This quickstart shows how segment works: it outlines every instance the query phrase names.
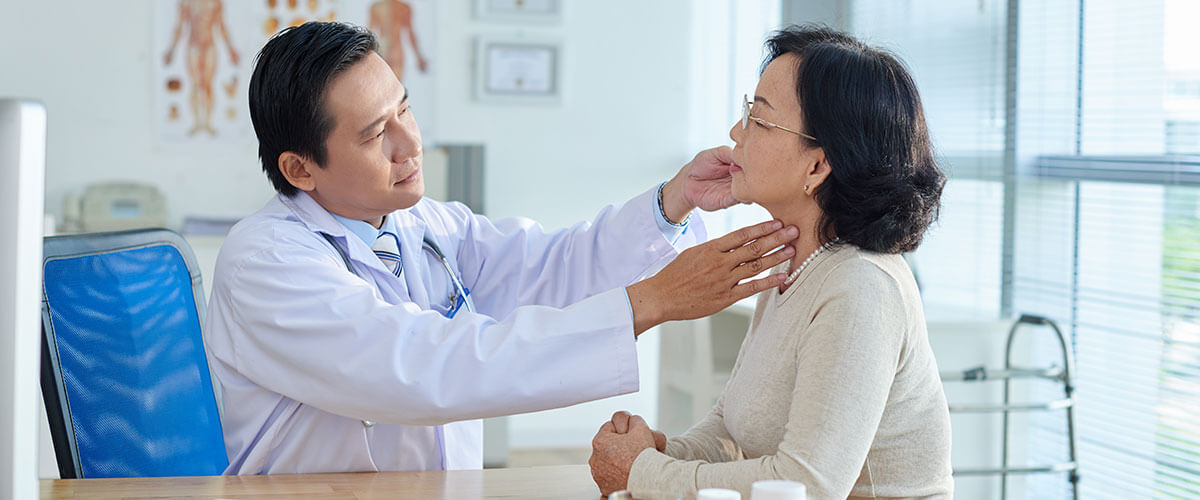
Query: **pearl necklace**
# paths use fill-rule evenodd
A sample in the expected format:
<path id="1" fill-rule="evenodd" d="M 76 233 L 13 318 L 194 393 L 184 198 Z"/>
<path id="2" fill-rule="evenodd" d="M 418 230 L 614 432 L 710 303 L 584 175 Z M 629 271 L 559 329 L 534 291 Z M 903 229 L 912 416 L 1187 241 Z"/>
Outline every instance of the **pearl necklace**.
<path id="1" fill-rule="evenodd" d="M 785 286 L 789 285 L 795 281 L 803 270 L 822 252 L 829 249 L 837 243 L 841 237 L 837 237 L 832 240 L 825 243 L 814 250 L 796 269 L 791 272 L 784 282 Z"/>

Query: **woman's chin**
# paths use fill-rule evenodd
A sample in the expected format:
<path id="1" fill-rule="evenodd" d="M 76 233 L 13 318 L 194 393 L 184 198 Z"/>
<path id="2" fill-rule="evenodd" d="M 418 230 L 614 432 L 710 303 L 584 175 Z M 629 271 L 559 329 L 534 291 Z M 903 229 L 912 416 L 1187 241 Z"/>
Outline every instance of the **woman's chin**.
<path id="1" fill-rule="evenodd" d="M 736 179 L 731 185 L 731 194 L 737 202 L 745 204 L 757 204 L 754 200 L 750 193 L 745 190 L 743 186 L 740 186 Z"/>

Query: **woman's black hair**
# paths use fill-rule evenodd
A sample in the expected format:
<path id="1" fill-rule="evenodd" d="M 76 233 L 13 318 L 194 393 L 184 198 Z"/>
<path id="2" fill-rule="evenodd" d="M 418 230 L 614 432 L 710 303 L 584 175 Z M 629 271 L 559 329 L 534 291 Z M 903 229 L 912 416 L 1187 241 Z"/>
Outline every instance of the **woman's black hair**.
<path id="1" fill-rule="evenodd" d="M 250 114 L 259 145 L 259 155 L 264 171 L 277 191 L 287 196 L 294 196 L 297 191 L 279 171 L 278 158 L 284 152 L 291 151 L 311 159 L 319 166 L 323 166 L 327 155 L 325 140 L 334 127 L 334 121 L 324 108 L 324 92 L 333 78 L 377 49 L 378 45 L 375 35 L 362 27 L 336 22 L 310 22 L 285 29 L 271 38 L 258 54 L 249 87 L 249 102 Z"/>
<path id="2" fill-rule="evenodd" d="M 887 253 L 910 252 L 918 247 L 928 227 L 937 219 L 945 178 L 935 159 L 916 85 L 902 63 L 892 53 L 869 46 L 841 32 L 821 26 L 791 26 L 773 34 L 767 43 L 768 55 L 763 67 L 786 53 L 797 56 L 795 84 L 806 132 L 818 140 L 801 139 L 807 147 L 822 147 L 832 172 L 813 194 L 823 214 L 818 226 L 822 243 L 837 238 L 866 250 Z"/>

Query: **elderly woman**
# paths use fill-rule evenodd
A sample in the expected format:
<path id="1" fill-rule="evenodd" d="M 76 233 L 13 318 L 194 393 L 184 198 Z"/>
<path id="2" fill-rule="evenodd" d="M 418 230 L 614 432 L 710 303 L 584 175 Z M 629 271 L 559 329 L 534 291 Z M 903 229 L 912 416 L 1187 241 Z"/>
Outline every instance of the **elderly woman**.
<path id="1" fill-rule="evenodd" d="M 895 56 L 828 29 L 792 27 L 776 33 L 768 42 L 769 55 L 753 98 L 746 99 L 741 120 L 732 127 L 732 191 L 739 200 L 763 205 L 775 218 L 801 229 L 794 258 L 780 267 L 789 277 L 781 287 L 760 293 L 753 318 L 727 386 L 712 411 L 683 435 L 669 439 L 647 427 L 642 419 L 619 411 L 597 434 L 590 466 L 603 494 L 626 487 L 638 498 L 692 498 L 700 488 L 734 488 L 748 498 L 753 481 L 782 478 L 806 484 L 810 499 L 883 498 L 952 499 L 949 414 L 935 362 L 929 343 L 917 284 L 900 253 L 915 250 L 936 215 L 945 178 L 934 159 L 918 93 L 905 67 Z"/>

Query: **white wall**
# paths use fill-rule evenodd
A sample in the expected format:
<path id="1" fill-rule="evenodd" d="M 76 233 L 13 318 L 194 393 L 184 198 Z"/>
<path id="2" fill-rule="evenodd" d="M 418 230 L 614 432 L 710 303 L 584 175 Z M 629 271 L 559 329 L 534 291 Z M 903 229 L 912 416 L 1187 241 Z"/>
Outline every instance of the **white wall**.
<path id="1" fill-rule="evenodd" d="M 784 21 L 790 24 L 819 23 L 827 25 L 835 29 L 844 30 L 849 28 L 850 6 L 848 1 L 844 0 L 784 0 L 782 4 Z"/>
<path id="2" fill-rule="evenodd" d="M 673 174 L 692 156 L 687 147 L 688 2 L 680 0 L 648 2 L 626 0 L 607 2 L 565 2 L 561 24 L 523 26 L 481 22 L 472 18 L 469 1 L 439 3 L 438 55 L 441 61 L 436 109 L 438 116 L 438 143 L 486 143 L 487 185 L 487 211 L 491 216 L 532 215 L 548 226 L 563 226 L 594 215 L 602 205 L 637 194 Z M 558 37 L 564 42 L 564 95 L 562 105 L 505 105 L 480 103 L 471 98 L 474 39 L 477 35 Z"/>
<path id="3" fill-rule="evenodd" d="M 486 145 L 486 211 L 493 216 L 527 215 L 553 228 L 591 217 L 605 204 L 626 199 L 669 177 L 696 152 L 689 120 L 690 15 L 693 4 L 684 0 L 654 1 L 565 2 L 562 20 L 552 24 L 487 23 L 474 19 L 471 0 L 438 1 L 435 54 L 437 134 L 425 143 L 480 143 Z M 253 144 L 179 150 L 159 147 L 151 119 L 152 68 L 163 56 L 152 51 L 153 0 L 115 4 L 103 2 L 72 2 L 68 9 L 55 2 L 15 2 L 6 9 L 13 22 L 0 32 L 1 96 L 33 97 L 45 103 L 49 115 L 45 210 L 61 217 L 63 197 L 93 182 L 125 178 L 155 185 L 168 195 L 168 223 L 177 227 L 185 215 L 242 216 L 257 210 L 273 193 L 260 169 Z M 474 37 L 484 35 L 559 37 L 564 42 L 564 96 L 560 105 L 523 105 L 480 104 L 472 98 Z M 584 446 L 609 411 L 625 407 L 654 418 L 657 382 L 657 338 L 652 333 L 639 342 L 643 393 L 545 414 L 512 418 L 512 445 Z M 242 50 L 243 61 L 249 61 L 257 50 Z"/>
<path id="4" fill-rule="evenodd" d="M 128 179 L 155 185 L 167 193 L 169 222 L 176 225 L 187 214 L 238 216 L 259 209 L 272 191 L 258 167 L 255 147 L 251 144 L 188 151 L 166 150 L 158 147 L 151 121 L 151 62 L 159 62 L 162 54 L 151 54 L 152 0 L 114 4 L 106 2 L 71 2 L 68 8 L 57 2 L 11 2 L 8 27 L 0 32 L 0 66 L 5 70 L 0 82 L 0 95 L 35 98 L 45 103 L 48 115 L 46 190 L 46 211 L 61 216 L 63 195 L 100 180 Z"/>
<path id="5" fill-rule="evenodd" d="M 631 196 L 671 174 L 695 152 L 687 149 L 687 49 L 689 2 L 678 0 L 654 2 L 567 2 L 559 24 L 484 23 L 474 19 L 470 0 L 438 2 L 436 43 L 438 136 L 433 141 L 486 143 L 488 212 L 500 216 L 529 215 L 555 228 L 595 214 L 603 204 Z M 151 122 L 151 68 L 162 56 L 151 52 L 152 0 L 117 7 L 103 2 L 72 2 L 69 16 L 58 2 L 14 2 L 10 19 L 19 20 L 0 32 L 0 43 L 9 48 L 0 53 L 0 95 L 37 98 L 46 104 L 49 115 L 46 210 L 59 216 L 64 195 L 95 181 L 126 178 L 154 184 L 168 194 L 169 222 L 177 224 L 188 214 L 240 216 L 255 211 L 273 193 L 260 169 L 253 144 L 181 151 L 159 147 Z M 520 33 L 561 37 L 565 49 L 564 99 L 562 105 L 484 105 L 472 99 L 474 37 L 481 34 L 516 35 Z"/>
<path id="6" fill-rule="evenodd" d="M 781 9 L 778 0 L 711 0 L 693 5 L 691 25 L 690 103 L 687 110 L 690 129 L 689 150 L 700 150 L 719 144 L 733 145 L 729 135 L 730 128 L 741 118 L 742 96 L 754 94 L 758 81 L 759 71 L 765 54 L 764 43 L 770 33 L 781 26 Z M 721 235 L 738 228 L 769 220 L 771 215 L 758 205 L 738 205 L 726 210 L 702 214 L 712 236 Z"/>
<path id="7" fill-rule="evenodd" d="M 481 22 L 472 18 L 470 2 L 444 2 L 439 5 L 438 57 L 441 61 L 436 109 L 438 116 L 438 143 L 482 143 L 486 145 L 486 210 L 490 216 L 530 216 L 549 226 L 562 226 L 593 217 L 603 205 L 632 196 L 673 175 L 695 152 L 688 145 L 689 2 L 679 0 L 648 2 L 627 0 L 611 2 L 565 2 L 561 24 L 529 26 Z M 471 97 L 474 39 L 478 35 L 555 37 L 562 40 L 565 60 L 562 105 L 519 106 L 480 103 Z M 516 416 L 510 419 L 510 443 L 513 448 L 544 447 L 587 447 L 594 432 L 613 411 L 623 409 L 643 414 L 653 426 L 657 416 L 658 342 L 656 332 L 648 332 L 638 343 L 641 392 L 553 411 Z"/>

